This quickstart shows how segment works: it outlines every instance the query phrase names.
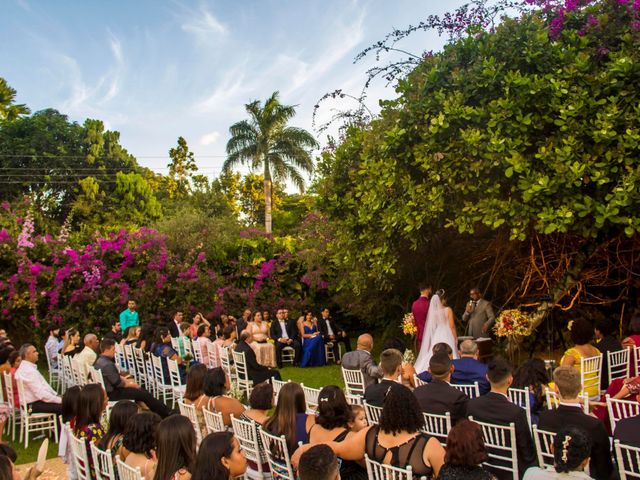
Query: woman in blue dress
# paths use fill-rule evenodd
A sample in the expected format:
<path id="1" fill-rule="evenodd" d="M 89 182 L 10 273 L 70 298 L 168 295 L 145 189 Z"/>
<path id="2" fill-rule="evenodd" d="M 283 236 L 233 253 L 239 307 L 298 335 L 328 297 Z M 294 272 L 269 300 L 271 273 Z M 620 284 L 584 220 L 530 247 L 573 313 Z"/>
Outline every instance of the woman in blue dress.
<path id="1" fill-rule="evenodd" d="M 172 338 L 167 328 L 161 327 L 156 330 L 156 339 L 151 349 L 151 353 L 161 358 L 164 380 L 165 384 L 171 384 L 170 375 L 169 373 L 167 359 L 175 360 L 178 364 L 179 371 L 182 383 L 185 381 L 186 371 L 182 359 L 172 346 L 171 339 Z"/>
<path id="2" fill-rule="evenodd" d="M 325 350 L 323 338 L 318 330 L 317 324 L 310 311 L 306 313 L 301 325 L 301 337 L 303 338 L 302 353 L 301 367 L 314 366 L 324 366 L 326 363 Z"/>

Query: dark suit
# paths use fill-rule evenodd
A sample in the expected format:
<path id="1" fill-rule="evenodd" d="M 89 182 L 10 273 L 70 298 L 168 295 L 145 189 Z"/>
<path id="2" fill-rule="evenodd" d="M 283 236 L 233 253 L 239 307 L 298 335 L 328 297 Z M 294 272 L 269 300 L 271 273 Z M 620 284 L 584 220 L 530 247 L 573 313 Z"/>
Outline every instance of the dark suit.
<path id="1" fill-rule="evenodd" d="M 480 362 L 474 358 L 466 357 L 452 360 L 454 367 L 454 371 L 451 377 L 451 384 L 472 384 L 477 381 L 479 384 L 480 394 L 483 395 L 490 391 L 490 385 L 486 377 L 487 369 L 487 365 Z"/>
<path id="2" fill-rule="evenodd" d="M 269 368 L 258 363 L 256 357 L 255 353 L 251 347 L 246 342 L 241 340 L 237 343 L 235 351 L 244 353 L 245 355 L 246 366 L 249 379 L 253 381 L 254 385 L 262 382 L 274 377 L 278 380 L 282 379 L 278 370 Z"/>
<path id="3" fill-rule="evenodd" d="M 318 328 L 325 343 L 333 342 L 333 351 L 335 359 L 339 360 L 339 351 L 338 344 L 343 343 L 346 352 L 351 352 L 351 347 L 350 342 L 346 332 L 339 324 L 334 321 L 332 317 L 327 317 L 335 338 L 331 340 L 327 323 L 327 319 L 323 318 L 318 319 Z"/>
<path id="4" fill-rule="evenodd" d="M 289 343 L 282 343 L 277 340 L 284 337 L 279 320 L 276 319 L 272 321 L 270 329 L 270 337 L 275 341 L 276 353 L 278 368 L 282 368 L 282 351 L 284 347 L 289 346 L 293 348 L 295 352 L 294 364 L 298 365 L 300 361 L 301 348 L 301 344 L 295 322 L 293 321 L 285 322 L 286 333 L 290 341 Z"/>
<path id="5" fill-rule="evenodd" d="M 395 381 L 386 379 L 382 379 L 380 383 L 372 384 L 366 387 L 364 395 L 364 400 L 369 404 L 378 407 L 383 407 L 386 396 L 389 389 L 404 388 L 408 388 Z"/>
<path id="6" fill-rule="evenodd" d="M 168 322 L 166 326 L 169 331 L 169 332 L 173 338 L 176 338 L 180 336 L 180 330 L 178 326 L 174 320 L 173 319 Z"/>
<path id="7" fill-rule="evenodd" d="M 605 480 L 609 479 L 613 471 L 612 457 L 610 449 L 610 444 L 606 430 L 602 422 L 594 417 L 585 414 L 580 405 L 572 406 L 568 406 L 561 404 L 558 408 L 541 412 L 538 424 L 540 429 L 552 432 L 557 432 L 565 426 L 574 426 L 583 429 L 591 439 L 592 443 L 592 447 L 589 467 L 591 476 L 597 480 Z"/>
<path id="8" fill-rule="evenodd" d="M 536 454 L 533 440 L 526 416 L 525 410 L 511 402 L 506 396 L 499 393 L 490 392 L 485 395 L 471 400 L 467 403 L 467 415 L 472 417 L 476 420 L 497 425 L 507 425 L 511 423 L 515 423 L 516 446 L 519 474 L 521 478 L 528 467 L 536 465 Z M 511 473 L 495 469 L 490 470 L 501 480 L 512 479 Z"/>
<path id="9" fill-rule="evenodd" d="M 635 447 L 640 447 L 640 415 L 631 417 L 620 420 L 617 422 L 614 434 L 614 440 L 620 440 L 620 443 Z"/>
<path id="10" fill-rule="evenodd" d="M 242 332 L 242 331 L 246 329 L 249 323 L 242 318 L 238 318 L 236 321 L 236 327 L 238 339 L 239 339 Z"/>
<path id="11" fill-rule="evenodd" d="M 609 387 L 608 374 L 608 357 L 607 352 L 614 352 L 622 350 L 621 342 L 615 337 L 611 335 L 606 335 L 596 345 L 599 351 L 603 354 L 601 370 L 601 389 L 605 390 Z"/>
<path id="12" fill-rule="evenodd" d="M 418 401 L 423 412 L 434 414 L 442 415 L 449 411 L 451 417 L 452 425 L 454 425 L 461 419 L 465 418 L 467 413 L 467 404 L 469 401 L 469 397 L 459 390 L 444 381 L 437 379 L 432 379 L 431 383 L 419 387 L 414 390 L 414 394 Z"/>

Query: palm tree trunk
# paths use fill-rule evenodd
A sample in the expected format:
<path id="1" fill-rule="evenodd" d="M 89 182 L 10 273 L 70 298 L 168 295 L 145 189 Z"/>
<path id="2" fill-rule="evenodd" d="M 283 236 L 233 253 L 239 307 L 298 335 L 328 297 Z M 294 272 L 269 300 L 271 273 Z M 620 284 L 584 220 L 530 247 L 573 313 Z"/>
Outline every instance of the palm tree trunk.
<path id="1" fill-rule="evenodd" d="M 272 180 L 265 175 L 264 183 L 265 205 L 265 231 L 268 235 L 272 233 Z"/>

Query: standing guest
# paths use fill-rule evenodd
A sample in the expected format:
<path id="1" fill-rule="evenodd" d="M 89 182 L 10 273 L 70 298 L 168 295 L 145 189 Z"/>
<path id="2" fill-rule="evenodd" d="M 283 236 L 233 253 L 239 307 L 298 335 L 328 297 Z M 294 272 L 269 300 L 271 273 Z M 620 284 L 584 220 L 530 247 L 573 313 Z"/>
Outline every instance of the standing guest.
<path id="1" fill-rule="evenodd" d="M 382 407 L 388 391 L 393 388 L 405 388 L 397 380 L 402 373 L 402 356 L 399 350 L 392 349 L 388 349 L 383 351 L 380 357 L 380 367 L 383 373 L 383 377 L 379 383 L 373 383 L 367 386 L 364 393 L 364 400 L 370 405 L 378 407 Z"/>
<path id="2" fill-rule="evenodd" d="M 139 468 L 143 478 L 149 480 L 153 479 L 157 463 L 156 448 L 156 435 L 161 419 L 157 414 L 150 412 L 141 412 L 131 417 L 127 424 L 123 438 L 123 446 L 127 453 L 125 463 L 129 466 L 135 468 Z"/>
<path id="3" fill-rule="evenodd" d="M 479 349 L 477 344 L 474 340 L 466 339 L 460 343 L 459 350 L 460 358 L 453 360 L 454 371 L 451 378 L 451 383 L 457 385 L 471 384 L 478 382 L 481 396 L 488 393 L 491 388 L 487 379 L 487 365 L 478 360 L 479 354 Z"/>
<path id="4" fill-rule="evenodd" d="M 166 326 L 172 338 L 177 338 L 180 336 L 181 326 L 183 322 L 183 311 L 175 311 L 173 318 Z"/>
<path id="5" fill-rule="evenodd" d="M 126 426 L 129 420 L 138 413 L 138 407 L 134 402 L 127 400 L 121 400 L 116 403 L 111 410 L 109 418 L 107 433 L 102 437 L 98 443 L 98 447 L 104 451 L 109 451 L 113 459 L 117 455 L 124 457 L 123 439 Z"/>
<path id="6" fill-rule="evenodd" d="M 342 367 L 351 370 L 358 370 L 362 371 L 364 378 L 366 387 L 376 382 L 376 380 L 383 377 L 383 372 L 381 368 L 375 364 L 371 352 L 373 348 L 373 337 L 369 334 L 363 334 L 358 337 L 356 350 L 345 354 L 342 360 Z"/>
<path id="7" fill-rule="evenodd" d="M 49 359 L 52 368 L 57 369 L 58 365 L 57 355 L 62 347 L 63 341 L 59 338 L 60 332 L 60 327 L 55 324 L 50 324 L 48 328 L 49 335 L 45 344 L 45 350 L 46 354 Z"/>
<path id="8" fill-rule="evenodd" d="M 136 304 L 135 300 L 129 299 L 127 303 L 127 309 L 121 312 L 119 316 L 120 324 L 120 328 L 123 332 L 126 329 L 131 326 L 139 326 L 140 324 L 139 315 L 136 309 Z"/>
<path id="9" fill-rule="evenodd" d="M 207 436 L 203 441 L 198 452 L 192 480 L 232 480 L 243 475 L 246 471 L 247 467 L 247 461 L 244 453 L 238 441 L 231 432 L 216 432 Z"/>
<path id="10" fill-rule="evenodd" d="M 483 468 L 482 463 L 486 461 L 488 457 L 483 438 L 481 428 L 476 422 L 472 422 L 466 419 L 461 419 L 450 431 L 447 438 L 447 442 L 445 458 L 445 462 L 439 473 L 438 480 L 495 480 L 496 478 L 493 474 Z"/>
<path id="11" fill-rule="evenodd" d="M 483 298 L 479 288 L 475 287 L 470 290 L 470 299 L 462 316 L 462 320 L 468 323 L 467 330 L 469 335 L 475 339 L 487 336 L 489 329 L 495 321 L 495 316 L 490 302 Z"/>
<path id="12" fill-rule="evenodd" d="M 240 417 L 245 409 L 240 401 L 227 395 L 230 389 L 230 382 L 221 366 L 208 371 L 205 375 L 203 386 L 203 392 L 208 398 L 207 409 L 222 414 L 225 426 L 231 426 L 230 416 Z"/>
<path id="13" fill-rule="evenodd" d="M 591 479 L 592 477 L 583 471 L 589 463 L 589 455 L 592 448 L 590 439 L 584 430 L 574 427 L 567 426 L 557 433 L 554 439 L 553 447 L 554 463 L 554 468 L 543 469 L 536 467 L 531 468 L 526 471 L 523 480 L 559 480 L 568 478 L 585 479 Z"/>
<path id="14" fill-rule="evenodd" d="M 80 334 L 78 330 L 74 328 L 71 328 L 66 331 L 64 338 L 63 345 L 61 349 L 60 353 L 67 356 L 73 357 L 81 351 L 83 347 L 80 346 Z"/>
<path id="15" fill-rule="evenodd" d="M 120 376 L 114 361 L 115 353 L 115 342 L 110 339 L 104 339 L 100 345 L 100 355 L 95 363 L 95 368 L 102 372 L 105 387 L 109 400 L 115 401 L 122 400 L 130 400 L 144 402 L 148 408 L 159 415 L 165 417 L 169 415 L 170 411 L 166 405 L 152 396 L 147 390 L 141 388 L 138 384 L 131 380 Z"/>
<path id="16" fill-rule="evenodd" d="M 140 334 L 136 343 L 135 347 L 140 349 L 145 352 L 149 352 L 154 340 L 156 327 L 152 324 L 146 324 L 141 327 Z"/>
<path id="17" fill-rule="evenodd" d="M 216 351 L 214 346 L 210 339 L 211 329 L 209 325 L 201 324 L 198 328 L 196 334 L 197 340 L 194 341 L 198 343 L 202 357 L 203 363 L 208 366 L 211 367 L 219 366 L 219 355 L 215 356 L 218 352 Z M 213 365 L 211 365 L 209 360 L 212 354 L 214 357 Z"/>
<path id="18" fill-rule="evenodd" d="M 198 364 L 192 366 L 189 370 L 186 377 L 186 386 L 184 396 L 184 402 L 188 405 L 193 405 L 196 410 L 196 415 L 198 420 L 198 424 L 202 427 L 203 432 L 206 436 L 203 408 L 209 403 L 209 398 L 204 392 L 204 381 L 208 371 L 206 366 L 202 364 Z"/>
<path id="19" fill-rule="evenodd" d="M 602 361 L 601 390 L 606 390 L 609 385 L 608 376 L 608 352 L 614 352 L 622 350 L 622 344 L 615 335 L 616 327 L 611 320 L 605 318 L 596 319 L 594 330 L 596 342 L 596 347 L 603 356 Z"/>
<path id="20" fill-rule="evenodd" d="M 120 342 L 115 342 L 120 343 L 126 346 L 127 345 L 136 345 L 139 339 L 141 331 L 141 326 L 132 326 L 127 328 L 128 329 L 124 332 L 124 336 Z"/>
<path id="21" fill-rule="evenodd" d="M 177 340 L 177 345 L 178 349 L 177 353 L 183 360 L 191 351 L 191 325 L 187 322 L 183 322 L 180 326 L 180 335 Z"/>
<path id="22" fill-rule="evenodd" d="M 246 329 L 249 323 L 251 315 L 251 311 L 249 308 L 245 308 L 240 319 L 237 320 L 236 325 L 236 332 L 239 339 L 241 333 Z"/>
<path id="23" fill-rule="evenodd" d="M 191 422 L 187 417 L 180 415 L 174 415 L 161 421 L 157 428 L 156 439 L 157 464 L 153 480 L 190 480 L 194 471 L 195 463 L 197 439 Z"/>
<path id="24" fill-rule="evenodd" d="M 92 367 L 97 359 L 97 353 L 99 350 L 99 343 L 96 334 L 86 334 L 83 340 L 84 348 L 74 359 L 80 370 L 82 377 L 86 379 L 89 377 L 89 367 Z"/>
<path id="25" fill-rule="evenodd" d="M 326 362 L 325 346 L 321 334 L 318 329 L 316 320 L 313 317 L 312 312 L 307 311 L 302 322 L 299 326 L 300 334 L 303 340 L 302 347 L 302 357 L 300 366 L 305 367 L 324 366 Z"/>
<path id="26" fill-rule="evenodd" d="M 443 415 L 448 412 L 450 413 L 453 426 L 466 417 L 467 407 L 469 397 L 461 391 L 450 385 L 451 375 L 454 370 L 451 359 L 445 353 L 440 353 L 430 357 L 429 370 L 432 376 L 432 381 L 415 389 L 413 393 L 417 399 L 424 413 Z"/>
<path id="27" fill-rule="evenodd" d="M 336 323 L 330 315 L 329 309 L 325 307 L 321 312 L 321 317 L 318 322 L 319 329 L 325 343 L 331 342 L 333 345 L 334 358 L 339 359 L 339 343 L 343 343 L 346 352 L 352 351 L 348 335 L 345 329 L 341 327 L 338 323 Z"/>
<path id="28" fill-rule="evenodd" d="M 151 349 L 152 353 L 160 358 L 162 366 L 164 381 L 167 384 L 171 384 L 169 369 L 167 360 L 169 359 L 177 362 L 180 372 L 181 380 L 184 381 L 185 371 L 182 358 L 178 354 L 173 348 L 171 341 L 172 337 L 167 328 L 159 327 L 156 331 L 155 341 Z"/>
<path id="29" fill-rule="evenodd" d="M 243 411 L 239 418 L 244 420 L 253 422 L 260 426 L 265 424 L 269 417 L 269 412 L 273 407 L 273 388 L 270 382 L 262 382 L 254 387 L 249 398 L 249 408 Z"/>
<path id="30" fill-rule="evenodd" d="M 35 347 L 30 344 L 23 344 L 20 349 L 21 363 L 15 373 L 15 379 L 23 381 L 25 397 L 19 400 L 26 402 L 33 413 L 50 413 L 61 414 L 61 399 L 56 392 L 46 381 L 37 368 L 38 353 Z"/>
<path id="31" fill-rule="evenodd" d="M 430 302 L 429 298 L 433 287 L 427 283 L 423 283 L 419 285 L 420 297 L 412 303 L 412 313 L 417 330 L 416 337 L 416 351 L 418 350 L 421 344 Z"/>
<path id="32" fill-rule="evenodd" d="M 251 333 L 253 341 L 251 343 L 251 347 L 255 350 L 257 360 L 259 364 L 272 368 L 276 366 L 276 350 L 274 344 L 269 342 L 269 328 L 266 322 L 263 321 L 261 311 L 256 311 L 253 317 L 253 321 L 249 322 L 246 330 Z"/>
<path id="33" fill-rule="evenodd" d="M 588 320 L 582 319 L 577 319 L 569 322 L 568 327 L 574 346 L 565 351 L 563 356 L 560 362 L 560 366 L 567 367 L 572 367 L 579 372 L 581 371 L 581 359 L 591 358 L 600 354 L 599 350 L 591 344 L 594 336 L 594 330 L 592 325 Z M 592 385 L 585 390 L 589 397 L 594 397 L 599 396 L 599 386 L 592 381 L 595 380 L 596 373 L 586 376 L 585 380 L 591 380 Z"/>
<path id="34" fill-rule="evenodd" d="M 108 399 L 101 385 L 97 384 L 89 384 L 81 388 L 78 401 L 78 412 L 73 430 L 74 434 L 77 438 L 84 439 L 87 451 L 90 451 L 90 443 L 97 444 L 101 438 L 106 434 L 101 424 L 101 418 L 103 413 L 106 409 L 108 403 Z M 91 455 L 89 455 L 91 478 L 96 478 L 94 466 Z"/>
<path id="35" fill-rule="evenodd" d="M 508 397 L 507 393 L 513 379 L 511 365 L 503 358 L 498 356 L 491 360 L 488 366 L 487 376 L 491 386 L 491 391 L 485 395 L 470 400 L 467 405 L 467 415 L 472 416 L 474 420 L 499 425 L 515 424 L 516 446 L 519 472 L 523 472 L 529 467 L 536 464 L 536 455 L 534 445 L 525 410 L 511 402 Z M 493 471 L 499 479 L 510 479 L 512 475 L 506 471 L 497 469 Z"/>
<path id="36" fill-rule="evenodd" d="M 320 444 L 312 447 L 301 455 L 298 467 L 298 476 L 299 480 L 340 480 L 341 476 L 337 457 L 331 448 L 324 444 Z"/>
<path id="37" fill-rule="evenodd" d="M 103 338 L 110 338 L 119 343 L 122 339 L 122 332 L 120 320 L 121 319 L 117 318 L 111 321 L 111 327 L 110 331 L 105 334 Z M 125 328 L 130 328 L 129 326 Z"/>
<path id="38" fill-rule="evenodd" d="M 299 339 L 298 330 L 292 322 L 288 322 L 285 318 L 284 309 L 278 309 L 276 312 L 276 320 L 271 323 L 270 331 L 270 335 L 274 342 L 276 350 L 276 360 L 278 368 L 282 368 L 282 352 L 285 347 L 290 347 L 294 349 L 294 365 L 299 365 L 301 352 L 301 344 Z"/>
<path id="39" fill-rule="evenodd" d="M 531 412 L 532 423 L 537 425 L 540 412 L 544 409 L 545 403 L 545 389 L 549 383 L 549 379 L 545 363 L 542 359 L 534 358 L 525 361 L 515 372 L 511 388 L 523 389 L 528 388 L 529 392 Z"/>
<path id="40" fill-rule="evenodd" d="M 553 373 L 554 387 L 559 397 L 560 402 L 557 408 L 541 412 L 538 427 L 542 430 L 553 432 L 559 432 L 563 427 L 570 426 L 578 427 L 586 431 L 588 435 L 592 440 L 592 446 L 589 465 L 591 475 L 598 480 L 608 480 L 613 470 L 609 439 L 603 423 L 596 418 L 584 413 L 579 398 L 582 388 L 580 373 L 572 367 L 557 367 Z"/>
<path id="41" fill-rule="evenodd" d="M 264 425 L 264 430 L 276 436 L 285 435 L 290 455 L 298 448 L 298 442 L 308 443 L 309 432 L 315 421 L 315 415 L 307 415 L 306 410 L 306 402 L 303 389 L 300 385 L 294 382 L 288 382 L 282 386 L 279 393 L 276 407 L 272 416 Z"/>
<path id="42" fill-rule="evenodd" d="M 191 326 L 191 338 L 198 338 L 199 336 L 197 332 L 200 326 L 203 325 L 207 326 L 211 326 L 210 322 L 206 319 L 202 313 L 198 312 L 194 317 Z"/>
<path id="43" fill-rule="evenodd" d="M 247 373 L 250 380 L 255 384 L 260 383 L 273 377 L 280 381 L 281 377 L 279 371 L 259 364 L 257 361 L 255 353 L 250 344 L 252 340 L 252 334 L 246 330 L 241 333 L 240 341 L 236 345 L 235 350 L 245 354 L 245 358 Z"/>

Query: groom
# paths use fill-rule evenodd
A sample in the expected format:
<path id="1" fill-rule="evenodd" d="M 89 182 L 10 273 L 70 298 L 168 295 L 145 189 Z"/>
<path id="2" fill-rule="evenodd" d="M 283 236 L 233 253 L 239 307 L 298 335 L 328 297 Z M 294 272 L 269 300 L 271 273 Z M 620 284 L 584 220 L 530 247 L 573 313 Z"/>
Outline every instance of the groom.
<path id="1" fill-rule="evenodd" d="M 429 308 L 430 302 L 429 298 L 431 294 L 432 288 L 430 284 L 425 282 L 419 285 L 420 297 L 412 303 L 412 312 L 417 329 L 416 340 L 416 352 L 418 352 L 421 345 L 427 316 Z"/>

